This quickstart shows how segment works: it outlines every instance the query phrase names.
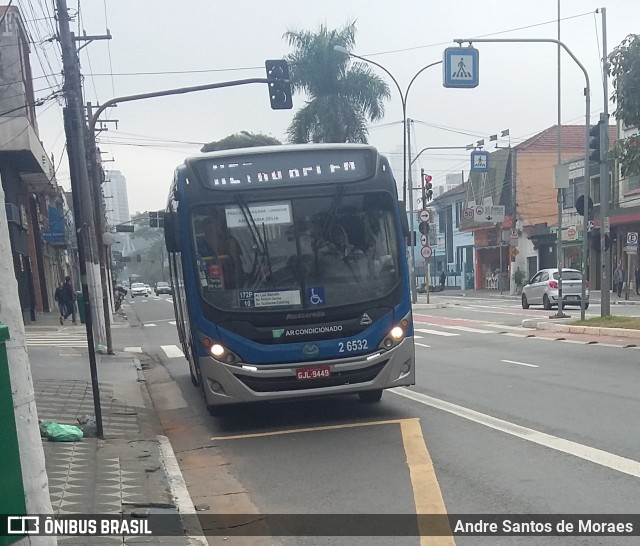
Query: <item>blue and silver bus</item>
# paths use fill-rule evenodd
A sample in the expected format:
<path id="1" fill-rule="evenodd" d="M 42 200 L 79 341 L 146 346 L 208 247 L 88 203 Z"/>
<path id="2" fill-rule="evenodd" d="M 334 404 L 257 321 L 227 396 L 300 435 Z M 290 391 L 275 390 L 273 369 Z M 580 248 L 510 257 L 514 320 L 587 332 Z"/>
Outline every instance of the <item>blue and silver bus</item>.
<path id="1" fill-rule="evenodd" d="M 374 402 L 381 399 L 383 389 L 415 384 L 415 355 L 411 304 L 404 238 L 409 228 L 398 200 L 396 184 L 387 160 L 373 146 L 349 144 L 317 144 L 249 148 L 207 153 L 187 158 L 175 171 L 164 218 L 165 238 L 169 258 L 178 333 L 194 385 L 201 386 L 209 412 L 215 414 L 225 405 L 335 394 L 357 393 L 363 401 Z"/>

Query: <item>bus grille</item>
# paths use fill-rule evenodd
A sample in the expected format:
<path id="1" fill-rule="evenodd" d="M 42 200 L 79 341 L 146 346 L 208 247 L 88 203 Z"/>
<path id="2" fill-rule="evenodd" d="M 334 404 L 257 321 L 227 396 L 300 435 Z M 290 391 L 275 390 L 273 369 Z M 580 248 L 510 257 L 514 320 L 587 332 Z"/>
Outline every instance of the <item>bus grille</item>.
<path id="1" fill-rule="evenodd" d="M 388 359 L 372 366 L 366 368 L 355 370 L 335 372 L 328 378 L 302 381 L 294 377 L 262 378 L 258 378 L 241 375 L 236 375 L 237 378 L 244 383 L 247 387 L 256 392 L 267 392 L 288 391 L 319 388 L 362 383 L 372 381 L 377 376 L 387 363 Z"/>

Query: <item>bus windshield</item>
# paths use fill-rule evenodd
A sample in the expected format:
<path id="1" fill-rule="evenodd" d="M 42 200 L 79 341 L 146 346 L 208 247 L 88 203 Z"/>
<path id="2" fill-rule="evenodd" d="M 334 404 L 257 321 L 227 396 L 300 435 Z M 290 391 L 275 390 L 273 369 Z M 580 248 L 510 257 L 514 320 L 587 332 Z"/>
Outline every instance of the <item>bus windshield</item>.
<path id="1" fill-rule="evenodd" d="M 346 194 L 339 188 L 333 196 L 251 201 L 246 203 L 239 197 L 234 203 L 197 205 L 191 211 L 191 223 L 201 295 L 208 303 L 219 309 L 256 311 L 308 309 L 332 307 L 372 300 L 384 296 L 399 283 L 398 245 L 394 217 L 394 204 L 391 194 L 384 192 Z"/>

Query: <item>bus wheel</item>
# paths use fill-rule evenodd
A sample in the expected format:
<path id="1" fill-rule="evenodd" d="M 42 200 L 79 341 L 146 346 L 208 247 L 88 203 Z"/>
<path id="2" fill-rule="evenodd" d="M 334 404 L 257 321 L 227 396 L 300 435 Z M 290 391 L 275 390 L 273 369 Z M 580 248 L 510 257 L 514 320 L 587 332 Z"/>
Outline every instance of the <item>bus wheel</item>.
<path id="1" fill-rule="evenodd" d="M 362 402 L 369 403 L 374 403 L 380 401 L 382 397 L 382 389 L 375 390 L 362 391 L 358 393 L 359 397 Z"/>
<path id="2" fill-rule="evenodd" d="M 188 361 L 189 370 L 192 384 L 197 387 L 201 384 L 202 380 L 200 371 L 195 359 L 193 355 L 193 352 L 190 344 L 188 344 L 188 354 L 186 357 Z"/>

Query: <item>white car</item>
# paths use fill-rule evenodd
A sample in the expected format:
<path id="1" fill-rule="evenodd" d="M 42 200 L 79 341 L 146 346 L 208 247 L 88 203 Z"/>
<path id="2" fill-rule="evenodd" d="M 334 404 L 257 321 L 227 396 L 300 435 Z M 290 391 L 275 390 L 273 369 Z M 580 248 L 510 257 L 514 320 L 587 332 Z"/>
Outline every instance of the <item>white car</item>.
<path id="1" fill-rule="evenodd" d="M 134 298 L 137 296 L 143 296 L 148 297 L 149 293 L 144 283 L 133 283 L 131 286 L 131 297 Z"/>
<path id="2" fill-rule="evenodd" d="M 527 310 L 531 304 L 542 304 L 545 310 L 551 309 L 552 306 L 557 306 L 559 298 L 558 281 L 559 276 L 557 268 L 551 268 L 538 271 L 534 277 L 526 283 L 522 290 L 522 307 Z M 582 289 L 582 274 L 579 270 L 563 268 L 562 273 L 562 294 L 563 306 L 574 305 L 581 305 Z M 585 300 L 585 309 L 589 308 L 589 285 L 586 281 Z"/>

